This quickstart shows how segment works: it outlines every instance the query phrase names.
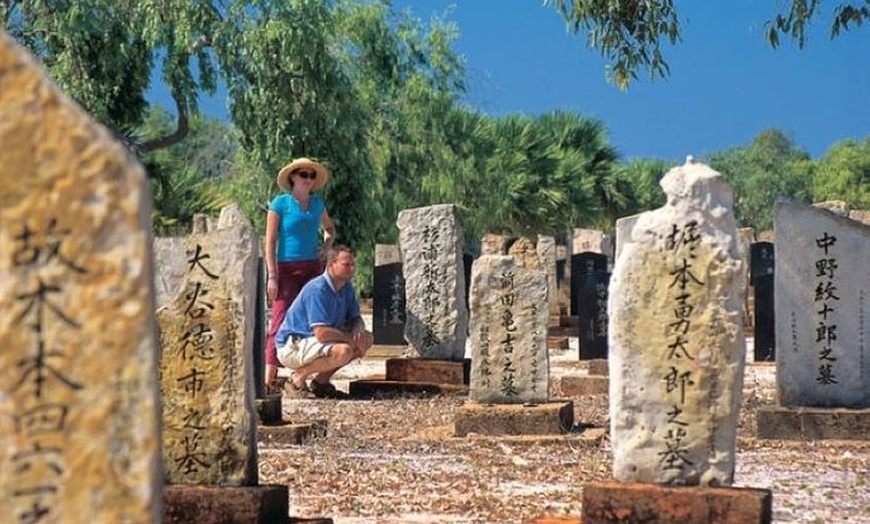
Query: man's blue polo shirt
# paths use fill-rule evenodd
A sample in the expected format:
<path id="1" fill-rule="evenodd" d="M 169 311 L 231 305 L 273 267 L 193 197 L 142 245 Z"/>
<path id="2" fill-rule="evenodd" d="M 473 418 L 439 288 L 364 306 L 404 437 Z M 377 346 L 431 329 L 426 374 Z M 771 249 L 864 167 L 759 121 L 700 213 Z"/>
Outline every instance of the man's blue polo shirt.
<path id="1" fill-rule="evenodd" d="M 283 347 L 291 336 L 309 337 L 314 335 L 313 326 L 323 325 L 341 329 L 360 316 L 360 310 L 355 290 L 351 282 L 347 282 L 340 291 L 336 290 L 327 272 L 325 272 L 304 285 L 302 289 L 287 311 L 284 319 L 275 336 L 276 347 Z"/>

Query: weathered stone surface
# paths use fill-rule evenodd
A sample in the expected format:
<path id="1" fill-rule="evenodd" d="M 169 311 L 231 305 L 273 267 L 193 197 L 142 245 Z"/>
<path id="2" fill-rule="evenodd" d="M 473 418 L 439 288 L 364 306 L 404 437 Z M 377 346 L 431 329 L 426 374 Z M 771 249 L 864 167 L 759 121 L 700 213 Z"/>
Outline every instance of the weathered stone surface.
<path id="1" fill-rule="evenodd" d="M 161 493 L 157 351 L 150 229 L 151 205 L 148 181 L 142 167 L 123 146 L 53 85 L 30 55 L 16 45 L 6 34 L 0 34 L 0 145 L 3 151 L 3 166 L 0 172 L 0 443 L 0 520 L 7 522 L 61 522 L 73 524 L 158 523 Z"/>
<path id="2" fill-rule="evenodd" d="M 607 482 L 584 485 L 582 512 L 583 524 L 685 524 L 689 523 L 720 524 L 770 524 L 772 516 L 772 494 L 770 490 L 747 488 L 697 487 L 668 487 L 651 484 L 630 484 Z"/>
<path id="3" fill-rule="evenodd" d="M 468 310 L 466 300 L 464 263 L 462 254 L 463 236 L 454 205 L 436 205 L 400 211 L 397 221 L 399 232 L 399 243 L 402 256 L 406 295 L 406 310 L 405 337 L 419 357 L 450 360 L 464 359 L 466 334 L 468 325 Z"/>
<path id="4" fill-rule="evenodd" d="M 702 164 L 689 163 L 670 170 L 660 182 L 669 199 L 664 207 L 641 215 L 632 231 L 632 240 L 624 246 L 611 277 L 609 306 L 610 324 L 609 351 L 611 432 L 614 452 L 614 477 L 619 481 L 698 485 L 730 484 L 733 478 L 735 437 L 742 385 L 745 354 L 742 314 L 745 274 L 738 248 L 737 232 L 732 210 L 732 194 L 721 175 Z"/>
<path id="5" fill-rule="evenodd" d="M 465 385 L 469 384 L 470 360 L 466 358 L 462 361 L 452 361 L 412 358 L 390 358 L 385 361 L 386 373 L 386 380 L 413 382 L 428 382 L 440 384 L 450 384 Z"/>
<path id="6" fill-rule="evenodd" d="M 792 440 L 870 440 L 870 409 L 821 408 L 807 407 L 791 408 L 776 406 L 758 408 L 756 438 L 763 439 Z"/>
<path id="7" fill-rule="evenodd" d="M 536 246 L 534 241 L 526 237 L 521 237 L 512 243 L 508 250 L 508 255 L 515 257 L 519 265 L 529 269 L 542 269 L 538 255 Z"/>
<path id="8" fill-rule="evenodd" d="M 558 317 L 560 310 L 558 296 L 558 282 L 556 270 L 556 245 L 555 238 L 551 236 L 538 235 L 536 247 L 538 258 L 540 262 L 540 268 L 547 274 L 548 298 L 548 309 L 550 317 Z"/>
<path id="9" fill-rule="evenodd" d="M 502 255 L 506 254 L 507 236 L 488 233 L 483 236 L 481 240 L 481 255 Z"/>
<path id="10" fill-rule="evenodd" d="M 258 239 L 250 223 L 229 220 L 227 228 L 188 236 L 182 240 L 187 270 L 171 302 L 156 312 L 161 331 L 161 386 L 163 397 L 163 450 L 166 479 L 169 484 L 257 485 L 256 444 L 256 417 L 254 405 L 253 364 L 254 299 L 256 295 Z"/>
<path id="11" fill-rule="evenodd" d="M 608 363 L 607 359 L 592 359 L 587 361 L 587 367 L 589 375 L 607 376 L 609 374 L 609 370 Z"/>
<path id="12" fill-rule="evenodd" d="M 617 219 L 615 225 L 615 247 L 614 260 L 618 260 L 621 252 L 625 244 L 630 241 L 633 228 L 641 214 L 637 214 Z"/>
<path id="13" fill-rule="evenodd" d="M 522 267 L 513 256 L 484 255 L 476 260 L 472 269 L 470 342 L 472 363 L 470 396 L 473 401 L 492 403 L 546 402 L 548 398 L 549 356 L 546 345 L 547 327 L 547 285 L 545 272 Z"/>
<path id="14" fill-rule="evenodd" d="M 837 200 L 829 200 L 831 201 L 826 201 L 814 203 L 813 206 L 819 208 L 827 210 L 841 217 L 848 217 L 849 215 L 848 205 L 845 201 Z"/>
<path id="15" fill-rule="evenodd" d="M 775 224 L 777 235 L 774 293 L 777 352 L 777 383 L 780 402 L 783 406 L 847 407 L 860 408 L 870 407 L 870 344 L 866 326 L 870 325 L 870 263 L 870 227 L 820 208 L 798 203 L 778 202 L 775 209 Z"/>
<path id="16" fill-rule="evenodd" d="M 870 225 L 870 210 L 851 210 L 849 213 L 849 218 L 856 221 L 860 222 L 866 225 Z"/>
<path id="17" fill-rule="evenodd" d="M 463 404 L 456 412 L 454 422 L 454 431 L 456 436 L 466 436 L 470 434 L 495 435 L 549 435 L 570 432 L 574 419 L 573 402 L 564 400 L 536 404 L 485 404 L 470 402 Z"/>
<path id="18" fill-rule="evenodd" d="M 601 375 L 565 375 L 560 378 L 559 383 L 559 390 L 563 396 L 574 397 L 580 397 L 588 395 L 607 395 L 609 392 L 609 377 Z"/>
<path id="19" fill-rule="evenodd" d="M 164 488 L 163 523 L 168 524 L 236 524 L 240 523 L 251 524 L 285 524 L 289 522 L 287 511 L 289 500 L 289 492 L 286 485 L 274 485 L 243 487 L 221 486 L 170 486 Z"/>
<path id="20" fill-rule="evenodd" d="M 576 228 L 572 230 L 572 248 L 571 253 L 576 254 L 584 252 L 592 252 L 607 255 L 608 259 L 612 259 L 613 253 L 613 241 L 610 235 L 598 230 Z"/>

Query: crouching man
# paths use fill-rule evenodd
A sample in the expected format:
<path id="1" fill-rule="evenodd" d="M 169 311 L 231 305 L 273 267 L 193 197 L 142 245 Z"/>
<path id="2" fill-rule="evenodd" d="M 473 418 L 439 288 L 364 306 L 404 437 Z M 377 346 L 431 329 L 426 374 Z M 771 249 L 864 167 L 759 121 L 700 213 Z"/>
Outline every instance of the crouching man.
<path id="1" fill-rule="evenodd" d="M 347 395 L 337 390 L 330 380 L 335 372 L 355 359 L 363 357 L 372 344 L 374 338 L 366 329 L 351 279 L 355 273 L 354 252 L 347 246 L 339 245 L 327 250 L 325 272 L 307 283 L 289 308 L 275 337 L 279 361 L 293 372 L 284 389 L 288 395 L 297 398 L 342 398 Z"/>

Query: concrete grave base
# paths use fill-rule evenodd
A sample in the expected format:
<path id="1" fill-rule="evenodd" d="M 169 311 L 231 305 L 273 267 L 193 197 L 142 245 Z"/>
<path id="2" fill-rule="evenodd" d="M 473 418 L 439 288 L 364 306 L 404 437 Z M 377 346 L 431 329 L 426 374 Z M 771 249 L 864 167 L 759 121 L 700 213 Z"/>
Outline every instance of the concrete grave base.
<path id="1" fill-rule="evenodd" d="M 261 425 L 257 427 L 257 434 L 260 445 L 298 445 L 306 443 L 312 439 L 325 437 L 327 433 L 327 420 L 315 420 L 317 421 L 306 423 L 292 423 L 286 422 L 275 425 Z"/>
<path id="2" fill-rule="evenodd" d="M 418 358 L 388 358 L 386 362 L 386 379 L 390 381 L 417 382 L 442 384 L 469 385 L 471 359 L 465 359 L 458 361 Z"/>
<path id="3" fill-rule="evenodd" d="M 608 359 L 592 359 L 581 361 L 587 363 L 588 374 L 596 376 L 608 376 L 609 372 Z"/>
<path id="4" fill-rule="evenodd" d="M 445 395 L 468 395 L 468 385 L 444 384 L 428 382 L 416 382 L 389 380 L 363 379 L 349 381 L 349 397 L 354 398 L 384 398 L 405 395 L 420 395 L 424 396 Z"/>
<path id="5" fill-rule="evenodd" d="M 582 519 L 583 524 L 636 524 L 652 522 L 659 524 L 684 524 L 688 523 L 723 524 L 770 524 L 772 516 L 772 494 L 768 489 L 721 487 L 674 487 L 642 483 L 605 482 L 588 484 L 583 488 Z"/>
<path id="6" fill-rule="evenodd" d="M 268 395 L 262 398 L 255 399 L 255 407 L 260 425 L 276 425 L 282 423 L 282 394 L 275 394 L 273 395 Z"/>
<path id="7" fill-rule="evenodd" d="M 770 407 L 759 407 L 757 414 L 757 438 L 762 439 L 797 440 L 870 440 L 870 409 L 825 408 L 809 407 L 791 407 L 772 406 Z"/>
<path id="8" fill-rule="evenodd" d="M 577 375 L 562 376 L 559 380 L 559 390 L 563 396 L 576 397 L 587 395 L 607 395 L 609 392 L 609 379 L 607 376 Z"/>
<path id="9" fill-rule="evenodd" d="M 473 402 L 466 402 L 456 412 L 454 422 L 454 435 L 462 438 L 472 433 L 488 435 L 542 435 L 566 433 L 572 429 L 574 418 L 573 402 L 569 400 L 556 400 L 539 404 L 484 404 Z"/>
<path id="10" fill-rule="evenodd" d="M 375 344 L 366 353 L 365 358 L 393 358 L 402 357 L 408 349 L 408 345 L 381 345 Z"/>
<path id="11" fill-rule="evenodd" d="M 289 494 L 287 485 L 243 486 L 207 486 L 185 485 L 166 485 L 163 490 L 163 523 L 168 524 L 218 524 L 237 523 L 260 524 L 289 524 Z"/>

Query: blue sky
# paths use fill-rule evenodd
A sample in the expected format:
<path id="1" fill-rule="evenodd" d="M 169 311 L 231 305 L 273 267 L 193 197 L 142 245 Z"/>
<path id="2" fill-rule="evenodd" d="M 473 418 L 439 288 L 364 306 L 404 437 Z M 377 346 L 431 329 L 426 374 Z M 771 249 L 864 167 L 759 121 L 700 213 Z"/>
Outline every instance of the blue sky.
<path id="1" fill-rule="evenodd" d="M 671 70 L 669 78 L 650 81 L 645 70 L 625 93 L 605 81 L 605 62 L 598 51 L 586 48 L 585 36 L 568 34 L 564 21 L 552 6 L 543 7 L 540 0 L 395 0 L 396 9 L 410 8 L 417 17 L 427 21 L 433 13 L 456 24 L 461 35 L 454 49 L 466 57 L 470 90 L 465 103 L 493 116 L 517 113 L 536 115 L 563 108 L 602 121 L 623 158 L 650 157 L 681 162 L 688 153 L 700 157 L 705 154 L 747 144 L 765 128 L 778 127 L 817 159 L 834 143 L 847 138 L 861 139 L 870 136 L 870 26 L 849 31 L 832 42 L 828 37 L 829 15 L 814 22 L 808 44 L 802 51 L 789 40 L 773 51 L 764 39 L 764 22 L 773 16 L 775 3 L 767 0 L 694 1 L 677 2 L 683 34 L 682 43 L 663 49 Z M 822 3 L 829 11 L 840 1 Z"/>
<path id="2" fill-rule="evenodd" d="M 394 0 L 395 10 L 407 9 L 426 22 L 434 15 L 457 24 L 460 37 L 454 49 L 465 58 L 468 71 L 469 92 L 463 101 L 470 107 L 493 116 L 520 113 L 533 116 L 556 110 L 567 110 L 602 121 L 623 159 L 638 157 L 657 158 L 681 163 L 689 153 L 698 158 L 710 153 L 749 144 L 761 131 L 774 126 L 788 134 L 796 145 L 818 160 L 832 144 L 845 139 L 862 140 L 870 135 L 870 24 L 842 34 L 832 42 L 828 37 L 829 16 L 817 19 L 812 25 L 807 46 L 802 51 L 788 39 L 776 51 L 767 45 L 764 35 L 764 22 L 773 16 L 776 3 L 768 0 L 690 1 L 676 3 L 682 28 L 682 43 L 662 49 L 672 71 L 668 78 L 651 80 L 644 70 L 626 92 L 605 81 L 605 62 L 598 51 L 586 48 L 585 35 L 569 35 L 565 23 L 552 6 L 543 6 L 539 0 Z M 227 118 L 222 89 L 218 96 L 203 101 L 203 109 L 214 117 Z M 822 3 L 829 12 L 840 0 Z"/>

